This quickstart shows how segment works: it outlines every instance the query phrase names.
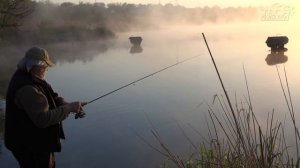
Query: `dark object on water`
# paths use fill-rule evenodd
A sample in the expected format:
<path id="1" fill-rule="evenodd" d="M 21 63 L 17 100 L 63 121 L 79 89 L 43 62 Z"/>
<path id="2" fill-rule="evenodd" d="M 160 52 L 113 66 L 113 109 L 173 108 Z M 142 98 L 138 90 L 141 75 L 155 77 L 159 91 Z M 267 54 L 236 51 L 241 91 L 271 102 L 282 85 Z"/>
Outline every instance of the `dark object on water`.
<path id="1" fill-rule="evenodd" d="M 134 45 L 130 48 L 130 52 L 131 54 L 140 53 L 144 50 L 143 49 L 140 45 Z"/>
<path id="2" fill-rule="evenodd" d="M 286 49 L 284 47 L 284 45 L 288 43 L 289 40 L 288 37 L 284 36 L 274 36 L 272 37 L 268 37 L 266 41 L 267 46 L 271 48 L 272 51 L 278 50 L 282 50 Z"/>
<path id="3" fill-rule="evenodd" d="M 285 55 L 284 54 L 285 51 L 281 51 L 275 52 L 277 51 L 271 51 L 271 53 L 267 55 L 267 56 L 265 60 L 268 65 L 270 65 L 270 66 L 284 63 L 288 61 L 288 57 Z"/>
<path id="4" fill-rule="evenodd" d="M 142 41 L 142 37 L 138 36 L 131 36 L 130 38 L 129 36 L 130 43 L 134 45 L 140 45 Z"/>

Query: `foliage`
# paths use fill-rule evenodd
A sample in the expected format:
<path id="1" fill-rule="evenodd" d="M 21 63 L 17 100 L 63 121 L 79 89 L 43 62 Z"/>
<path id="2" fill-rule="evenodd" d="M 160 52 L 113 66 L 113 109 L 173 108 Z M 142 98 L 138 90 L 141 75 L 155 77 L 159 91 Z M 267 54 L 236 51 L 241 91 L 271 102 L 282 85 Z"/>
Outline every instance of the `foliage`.
<path id="1" fill-rule="evenodd" d="M 169 4 L 164 5 L 156 4 L 143 4 L 111 3 L 107 4 L 103 3 L 85 3 L 81 2 L 77 4 L 66 2 L 59 4 L 55 4 L 48 0 L 36 2 L 31 0 L 5 0 L 0 2 L 0 36 L 2 40 L 13 43 L 20 42 L 18 43 L 31 42 L 50 42 L 80 40 L 85 40 L 98 39 L 110 37 L 114 37 L 114 32 L 118 32 L 156 28 L 165 25 L 186 23 L 191 24 L 201 24 L 207 22 L 223 22 L 239 20 L 240 21 L 247 21 L 255 19 L 257 12 L 257 8 L 247 7 L 229 8 L 209 7 L 186 8 L 182 6 Z"/>
<path id="2" fill-rule="evenodd" d="M 0 29 L 1 29 L 9 27 L 18 27 L 22 25 L 22 23 L 23 19 L 31 13 L 33 12 L 34 7 L 34 3 L 30 0 L 4 0 L 0 1 Z"/>
<path id="3" fill-rule="evenodd" d="M 187 8 L 182 6 L 169 4 L 164 5 L 156 4 L 140 4 L 118 3 L 85 3 L 81 2 L 78 4 L 67 2 L 59 4 L 54 4 L 49 1 L 45 2 L 38 2 L 35 10 L 32 16 L 28 19 L 28 23 L 33 26 L 44 20 L 50 20 L 54 24 L 51 26 L 82 26 L 91 28 L 100 27 L 105 27 L 113 31 L 127 31 L 133 29 L 142 29 L 155 27 L 167 24 L 178 24 L 182 23 L 195 24 L 201 24 L 207 22 L 225 22 L 238 20 L 241 21 L 249 21 L 255 19 L 258 13 L 258 9 L 251 7 L 224 8 L 216 7 L 207 7 Z"/>
<path id="4" fill-rule="evenodd" d="M 16 34 L 17 36 L 18 28 L 23 25 L 24 19 L 32 13 L 34 9 L 35 3 L 30 0 L 4 0 L 0 1 L 0 47 L 6 46 L 7 42 L 7 38 L 13 37 L 17 39 Z"/>

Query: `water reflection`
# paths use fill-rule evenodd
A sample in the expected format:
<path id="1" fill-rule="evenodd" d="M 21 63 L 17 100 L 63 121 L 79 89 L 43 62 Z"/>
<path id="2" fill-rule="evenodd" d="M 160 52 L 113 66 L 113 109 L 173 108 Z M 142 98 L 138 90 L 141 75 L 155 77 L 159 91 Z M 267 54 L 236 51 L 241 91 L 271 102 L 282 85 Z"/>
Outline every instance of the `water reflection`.
<path id="1" fill-rule="evenodd" d="M 143 49 L 140 45 L 134 45 L 130 48 L 130 52 L 131 54 L 140 53 L 144 50 Z"/>
<path id="2" fill-rule="evenodd" d="M 148 43 L 142 46 L 144 51 L 136 57 L 129 52 L 131 45 L 128 40 L 128 34 L 119 37 L 120 41 L 111 49 L 95 58 L 91 55 L 78 54 L 84 57 L 89 57 L 88 62 L 83 66 L 81 61 L 76 61 L 72 63 L 55 67 L 47 76 L 50 82 L 60 90 L 62 95 L 72 99 L 89 100 L 121 86 L 140 77 L 174 63 L 179 60 L 201 54 L 200 59 L 192 60 L 180 66 L 173 68 L 136 85 L 123 90 L 96 103 L 85 107 L 88 114 L 84 120 L 74 120 L 70 118 L 64 123 L 68 138 L 64 146 L 63 151 L 57 159 L 58 167 L 104 167 L 108 168 L 117 167 L 142 167 L 146 168 L 159 167 L 165 159 L 142 142 L 131 132 L 132 128 L 138 132 L 152 144 L 157 144 L 150 131 L 151 127 L 145 116 L 146 113 L 161 133 L 166 143 L 180 155 L 185 156 L 190 153 L 190 145 L 182 135 L 177 126 L 176 120 L 183 124 L 190 124 L 205 137 L 208 135 L 205 123 L 207 109 L 204 105 L 194 110 L 202 101 L 212 101 L 212 96 L 221 93 L 218 81 L 205 45 L 199 35 L 199 28 L 178 31 L 171 31 L 167 30 L 143 33 L 143 37 Z M 270 54 L 265 61 L 275 60 L 280 53 L 266 52 L 266 47 L 259 42 L 271 31 L 267 28 L 261 35 L 256 31 L 262 28 L 246 25 L 238 28 L 234 26 L 225 27 L 230 33 L 226 36 L 219 31 L 220 26 L 213 26 L 206 28 L 209 39 L 213 48 L 213 52 L 228 88 L 228 93 L 234 98 L 235 92 L 243 97 L 246 89 L 241 83 L 244 79 L 241 68 L 243 62 L 247 63 L 247 70 L 251 84 L 254 97 L 252 101 L 258 114 L 258 119 L 264 128 L 269 110 L 276 109 L 274 113 L 283 118 L 286 110 L 284 102 L 282 104 L 282 93 L 277 82 L 273 82 L 273 76 L 277 73 L 275 69 L 267 67 L 263 59 Z M 292 83 L 298 86 L 299 63 L 292 61 L 296 64 L 289 64 L 288 69 L 295 69 L 289 75 Z M 199 135 L 192 130 L 186 129 L 189 137 L 198 144 Z M 68 59 L 59 59 L 60 54 L 56 49 L 51 49 L 50 54 L 56 57 L 57 62 L 68 62 Z M 6 162 L 1 160 L 8 155 L 4 146 L 0 163 L 0 167 L 15 167 L 13 166 L 2 166 Z M 290 54 L 296 55 L 297 45 L 290 44 Z M 65 74 L 76 74 L 81 71 L 83 75 L 71 75 L 66 81 Z M 296 87 L 295 98 L 299 97 L 299 87 Z M 62 48 L 61 57 L 66 52 L 72 52 Z M 82 60 L 76 56 L 69 55 L 70 58 Z M 72 53 L 80 52 L 75 48 Z M 249 51 L 249 46 L 256 49 Z M 240 46 L 239 50 L 232 46 Z M 244 35 L 245 30 L 250 35 Z M 59 53 L 52 54 L 55 50 Z M 13 160 L 11 154 L 9 159 Z M 118 162 L 113 162 L 117 158 Z"/>
<path id="3" fill-rule="evenodd" d="M 113 45 L 108 41 L 91 41 L 87 42 L 76 42 L 60 44 L 50 45 L 44 47 L 42 46 L 40 47 L 46 48 L 53 58 L 55 62 L 63 63 L 68 62 L 68 63 L 72 63 L 79 60 L 85 63 L 93 61 L 93 59 L 101 53 L 103 53 L 107 51 L 110 45 Z"/>
<path id="4" fill-rule="evenodd" d="M 282 49 L 284 50 L 276 50 L 278 51 L 271 50 L 271 53 L 267 55 L 266 59 L 265 60 L 268 65 L 270 65 L 270 66 L 284 63 L 288 61 L 288 57 L 285 55 L 284 54 L 285 51 L 287 51 L 287 49 Z"/>
<path id="5" fill-rule="evenodd" d="M 113 45 L 112 41 L 90 41 L 88 42 L 77 42 L 59 43 L 43 45 L 36 45 L 38 46 L 47 49 L 52 58 L 55 63 L 72 63 L 79 60 L 85 63 L 93 61 L 94 58 L 100 54 L 106 52 L 111 45 Z M 16 68 L 17 63 L 23 56 L 27 49 L 34 45 L 25 45 L 23 46 L 12 46 L 0 48 L 0 97 L 4 97 L 9 80 Z"/>

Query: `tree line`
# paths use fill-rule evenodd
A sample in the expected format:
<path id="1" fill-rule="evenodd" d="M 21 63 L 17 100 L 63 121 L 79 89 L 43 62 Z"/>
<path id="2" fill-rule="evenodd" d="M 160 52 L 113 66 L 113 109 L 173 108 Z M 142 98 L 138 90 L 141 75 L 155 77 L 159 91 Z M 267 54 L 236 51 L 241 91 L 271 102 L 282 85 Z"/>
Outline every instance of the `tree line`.
<path id="1" fill-rule="evenodd" d="M 174 24 L 193 24 L 200 25 L 206 23 L 221 23 L 237 21 L 248 21 L 255 20 L 259 12 L 257 8 L 251 7 L 233 7 L 221 8 L 217 6 L 211 7 L 205 7 L 187 8 L 182 6 L 170 4 L 163 5 L 159 4 L 140 4 L 118 3 L 112 3 L 106 4 L 101 2 L 89 3 L 82 3 L 77 4 L 68 2 L 57 4 L 50 1 L 38 2 L 30 0 L 5 0 L 0 2 L 0 34 L 2 39 L 18 40 L 23 39 L 34 39 L 37 41 L 49 40 L 47 41 L 80 40 L 108 37 L 114 37 L 114 32 L 137 30 L 141 30 L 160 27 L 160 26 Z M 25 34 L 31 37 L 24 37 Z"/>

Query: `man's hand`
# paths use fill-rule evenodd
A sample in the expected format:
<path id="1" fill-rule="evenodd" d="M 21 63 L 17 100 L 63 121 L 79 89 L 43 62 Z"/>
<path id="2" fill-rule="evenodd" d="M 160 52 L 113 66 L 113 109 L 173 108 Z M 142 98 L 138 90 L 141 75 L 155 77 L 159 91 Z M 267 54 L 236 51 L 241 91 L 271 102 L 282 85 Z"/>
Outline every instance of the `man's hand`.
<path id="1" fill-rule="evenodd" d="M 81 102 L 81 109 L 77 114 L 76 112 L 75 119 L 82 118 L 85 116 L 85 113 L 83 109 L 82 110 L 83 106 L 84 106 L 88 103 L 85 102 Z"/>
<path id="2" fill-rule="evenodd" d="M 82 109 L 81 102 L 70 102 L 72 103 L 68 103 L 64 105 L 66 110 L 69 112 L 72 112 L 77 113 L 81 111 Z"/>
<path id="3" fill-rule="evenodd" d="M 86 102 L 80 102 L 76 101 L 78 102 L 73 102 L 65 104 L 64 106 L 68 112 L 72 112 L 76 114 L 75 117 L 75 119 L 79 118 L 83 118 L 85 116 L 85 112 L 83 110 L 83 106 L 87 104 Z"/>
<path id="4" fill-rule="evenodd" d="M 84 107 L 87 103 L 88 102 L 81 102 L 81 106 Z"/>

